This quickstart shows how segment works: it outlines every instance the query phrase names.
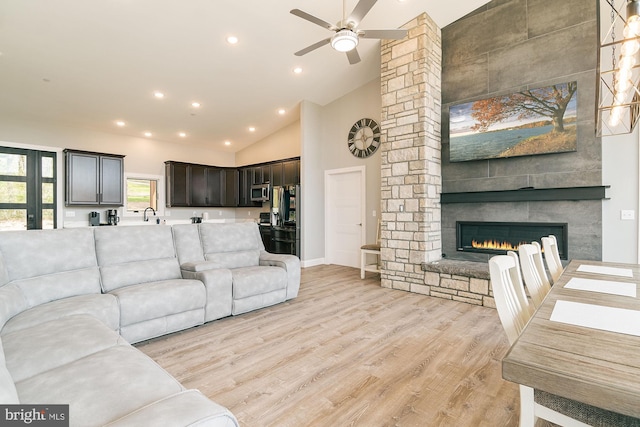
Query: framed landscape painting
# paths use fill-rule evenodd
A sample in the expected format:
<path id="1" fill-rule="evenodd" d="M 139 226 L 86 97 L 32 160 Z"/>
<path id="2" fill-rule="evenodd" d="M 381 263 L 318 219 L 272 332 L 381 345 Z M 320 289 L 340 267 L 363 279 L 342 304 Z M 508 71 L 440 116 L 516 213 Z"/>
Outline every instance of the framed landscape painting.
<path id="1" fill-rule="evenodd" d="M 573 81 L 514 93 L 506 95 L 450 106 L 450 161 L 455 162 L 576 151 L 577 139 L 576 121 L 577 117 L 577 82 Z"/>

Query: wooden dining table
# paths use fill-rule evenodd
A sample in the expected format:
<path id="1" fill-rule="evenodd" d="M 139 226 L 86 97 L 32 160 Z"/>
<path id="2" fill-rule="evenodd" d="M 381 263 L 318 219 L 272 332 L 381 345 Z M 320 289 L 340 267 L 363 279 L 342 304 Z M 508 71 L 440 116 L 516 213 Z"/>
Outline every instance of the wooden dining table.
<path id="1" fill-rule="evenodd" d="M 612 411 L 640 418 L 640 335 L 640 324 L 634 325 L 640 314 L 640 265 L 573 260 L 567 266 L 525 328 L 502 361 L 502 377 L 507 380 Z M 604 293 L 600 290 L 605 284 L 624 287 L 629 292 L 635 284 L 635 296 Z M 572 289 L 578 283 L 591 283 L 596 290 Z M 570 306 L 586 310 L 573 313 L 564 309 Z M 623 331 L 607 330 L 607 322 Z"/>

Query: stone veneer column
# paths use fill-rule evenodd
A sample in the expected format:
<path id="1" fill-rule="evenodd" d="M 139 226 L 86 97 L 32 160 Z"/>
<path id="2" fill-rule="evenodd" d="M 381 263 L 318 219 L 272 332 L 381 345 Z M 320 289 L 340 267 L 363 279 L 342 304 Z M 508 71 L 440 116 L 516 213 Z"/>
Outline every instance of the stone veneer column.
<path id="1" fill-rule="evenodd" d="M 381 281 L 383 287 L 399 289 L 428 294 L 429 288 L 425 283 L 421 263 L 435 261 L 441 258 L 440 198 L 441 188 L 441 139 L 440 135 L 441 117 L 441 33 L 434 21 L 425 13 L 403 26 L 409 30 L 408 37 L 402 40 L 383 41 L 381 47 L 382 139 L 381 148 L 381 216 L 382 220 L 381 249 L 382 264 Z"/>

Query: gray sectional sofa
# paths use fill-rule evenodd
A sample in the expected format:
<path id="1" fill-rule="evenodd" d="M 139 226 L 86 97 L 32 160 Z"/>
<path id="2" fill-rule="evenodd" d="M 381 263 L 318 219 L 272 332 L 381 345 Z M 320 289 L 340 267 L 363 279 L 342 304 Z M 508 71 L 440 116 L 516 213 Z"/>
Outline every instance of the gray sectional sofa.
<path id="1" fill-rule="evenodd" d="M 156 425 L 171 426 L 238 426 L 232 413 L 195 390 L 187 390 L 158 365 L 131 344 L 228 316 L 242 313 L 295 298 L 300 285 L 300 263 L 296 256 L 265 253 L 257 225 L 253 223 L 205 224 L 109 227 L 4 232 L 0 234 L 0 404 L 69 404 L 71 425 L 84 426 L 111 425 L 116 426 Z"/>

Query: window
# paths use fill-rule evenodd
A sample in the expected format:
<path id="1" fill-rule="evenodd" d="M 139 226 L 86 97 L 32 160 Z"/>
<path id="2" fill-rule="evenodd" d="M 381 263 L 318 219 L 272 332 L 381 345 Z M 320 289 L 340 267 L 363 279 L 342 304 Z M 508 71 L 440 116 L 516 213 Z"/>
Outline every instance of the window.
<path id="1" fill-rule="evenodd" d="M 56 227 L 56 153 L 34 150 L 0 147 L 0 230 L 49 229 Z"/>
<path id="2" fill-rule="evenodd" d="M 127 174 L 125 181 L 126 188 L 125 207 L 124 211 L 126 216 L 142 216 L 145 209 L 151 207 L 156 211 L 156 215 L 164 215 L 164 177 L 155 175 L 133 174 Z"/>
<path id="3" fill-rule="evenodd" d="M 145 208 L 150 207 L 157 211 L 157 181 L 155 180 L 132 178 L 127 178 L 127 189 L 126 193 L 127 197 L 127 211 L 131 212 L 132 211 L 144 210 Z"/>

